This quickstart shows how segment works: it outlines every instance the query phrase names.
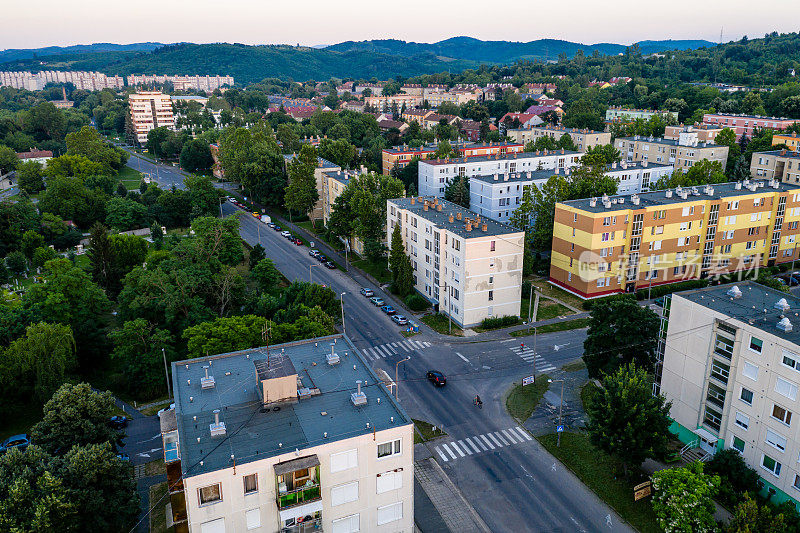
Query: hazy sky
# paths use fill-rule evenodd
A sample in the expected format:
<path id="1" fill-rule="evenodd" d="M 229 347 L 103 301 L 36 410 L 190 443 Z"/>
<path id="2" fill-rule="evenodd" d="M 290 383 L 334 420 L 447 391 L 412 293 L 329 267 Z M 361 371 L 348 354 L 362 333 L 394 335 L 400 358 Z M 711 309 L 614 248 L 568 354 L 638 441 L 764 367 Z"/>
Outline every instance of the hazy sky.
<path id="1" fill-rule="evenodd" d="M 139 0 L 132 1 L 90 0 L 38 0 L 35 5 L 19 0 L 0 0 L 0 12 L 3 30 L 0 34 L 0 49 L 103 42 L 126 43 L 149 41 L 166 42 L 235 42 L 251 44 L 299 43 L 306 45 L 330 44 L 342 41 L 387 38 L 431 42 L 459 35 L 495 40 L 529 41 L 541 38 L 554 38 L 586 43 L 609 42 L 626 44 L 645 39 L 703 39 L 717 41 L 722 27 L 724 40 L 738 39 L 743 35 L 758 37 L 770 31 L 788 32 L 800 30 L 800 0 L 674 0 L 663 2 L 649 2 L 645 0 L 571 0 L 567 2 L 541 2 L 533 0 L 510 0 L 495 3 L 482 0 L 374 0 L 370 1 L 290 0 Z"/>

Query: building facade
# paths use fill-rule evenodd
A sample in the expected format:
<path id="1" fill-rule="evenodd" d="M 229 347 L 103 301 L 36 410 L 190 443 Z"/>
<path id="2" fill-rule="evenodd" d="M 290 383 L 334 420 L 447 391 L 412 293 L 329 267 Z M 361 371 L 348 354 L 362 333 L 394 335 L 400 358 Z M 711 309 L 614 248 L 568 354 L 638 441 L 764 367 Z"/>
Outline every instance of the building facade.
<path id="1" fill-rule="evenodd" d="M 128 85 L 136 87 L 145 85 L 152 86 L 158 84 L 171 83 L 175 90 L 198 90 L 209 92 L 225 87 L 234 87 L 234 78 L 230 76 L 187 75 L 132 75 L 128 77 Z"/>
<path id="2" fill-rule="evenodd" d="M 411 147 L 407 145 L 393 147 L 382 150 L 382 173 L 388 176 L 394 167 L 404 168 L 413 158 L 427 159 L 437 151 L 438 144 L 434 143 L 418 147 Z M 524 147 L 521 143 L 509 142 L 492 142 L 488 143 L 456 143 L 451 146 L 467 158 L 500 154 L 502 156 L 511 153 L 522 152 Z"/>
<path id="3" fill-rule="evenodd" d="M 314 531 L 342 531 L 413 532 L 413 423 L 386 388 L 394 384 L 383 381 L 363 362 L 348 339 L 336 335 L 172 363 L 175 407 L 159 414 L 173 520 L 177 533 L 218 533 L 245 531 L 299 533 Z"/>
<path id="4" fill-rule="evenodd" d="M 504 155 L 477 156 L 448 159 L 425 160 L 419 162 L 418 179 L 418 189 L 421 195 L 443 198 L 445 189 L 448 182 L 456 177 L 490 176 L 496 174 L 500 175 L 541 170 L 554 170 L 558 169 L 562 172 L 580 164 L 580 159 L 584 154 L 580 152 L 574 152 L 561 150 L 551 151 L 544 150 L 539 152 L 516 152 Z"/>
<path id="5" fill-rule="evenodd" d="M 124 79 L 120 76 L 113 76 L 98 72 L 74 71 L 41 71 L 34 73 L 26 71 L 5 71 L 0 73 L 0 86 L 7 86 L 34 91 L 43 89 L 47 83 L 72 83 L 76 89 L 91 91 L 106 89 L 124 89 Z"/>
<path id="6" fill-rule="evenodd" d="M 800 218 L 800 186 L 760 180 L 649 192 L 627 197 L 620 196 L 575 200 L 556 204 L 551 259 L 550 282 L 584 298 L 590 298 L 645 288 L 656 285 L 701 278 L 758 267 L 790 262 L 797 257 L 795 246 Z"/>
<path id="7" fill-rule="evenodd" d="M 143 145 L 147 142 L 147 133 L 156 127 L 166 127 L 174 131 L 175 126 L 171 97 L 158 91 L 140 91 L 128 95 L 129 106 L 134 138 L 138 144 Z"/>
<path id="8" fill-rule="evenodd" d="M 750 138 L 756 130 L 768 128 L 775 130 L 783 130 L 800 120 L 796 119 L 781 118 L 750 115 L 741 115 L 716 113 L 705 113 L 703 119 L 703 124 L 724 128 L 725 127 L 732 129 L 736 134 L 737 141 L 744 137 Z"/>
<path id="9" fill-rule="evenodd" d="M 795 131 L 790 134 L 774 134 L 772 143 L 774 145 L 772 146 L 784 144 L 790 151 L 797 152 L 800 148 L 800 138 Z"/>
<path id="10" fill-rule="evenodd" d="M 325 190 L 326 182 L 326 173 L 333 171 L 340 171 L 341 167 L 318 156 L 317 161 L 317 165 L 314 171 L 314 175 L 318 197 L 317 201 L 312 209 L 307 215 L 312 221 L 323 220 L 328 221 L 324 218 L 326 194 Z M 284 159 L 288 174 L 288 166 L 297 154 L 291 154 L 289 155 L 284 155 Z"/>
<path id="11" fill-rule="evenodd" d="M 694 125 L 669 125 L 665 127 L 664 139 L 673 140 L 679 140 L 681 133 L 696 133 L 698 142 L 715 143 L 716 136 L 722 131 L 723 127 L 704 124 Z"/>
<path id="12" fill-rule="evenodd" d="M 797 436 L 797 405 L 800 380 L 800 336 L 796 314 L 800 311 L 798 297 L 747 281 L 672 294 L 669 306 L 669 317 L 660 372 L 660 391 L 672 404 L 670 415 L 674 422 L 671 429 L 684 443 L 697 446 L 708 455 L 730 447 L 740 453 L 747 464 L 758 472 L 766 495 L 770 495 L 774 504 L 789 500 L 796 508 L 800 502 L 800 440 Z"/>
<path id="13" fill-rule="evenodd" d="M 387 204 L 387 241 L 391 247 L 391 236 L 396 225 L 400 225 L 404 251 L 410 257 L 413 269 L 415 288 L 460 327 L 471 327 L 490 317 L 519 316 L 521 299 L 522 261 L 524 246 L 524 233 L 476 214 L 457 205 L 437 198 L 414 197 L 389 200 Z"/>
<path id="14" fill-rule="evenodd" d="M 677 169 L 685 171 L 695 164 L 703 160 L 716 161 L 725 169 L 729 147 L 699 141 L 696 132 L 682 132 L 677 140 L 671 140 L 639 136 L 620 138 L 615 139 L 614 145 L 620 152 L 623 158 L 628 162 L 634 162 L 639 161 L 672 165 Z"/>
<path id="15" fill-rule="evenodd" d="M 605 122 L 632 122 L 636 120 L 641 119 L 646 121 L 655 116 L 668 116 L 672 118 L 677 122 L 678 120 L 678 112 L 662 110 L 655 110 L 633 109 L 612 106 L 606 110 Z"/>
<path id="16" fill-rule="evenodd" d="M 758 179 L 774 179 L 789 183 L 800 184 L 800 153 L 784 150 L 779 150 L 763 152 L 755 152 L 752 154 L 750 172 L 752 177 Z"/>
<path id="17" fill-rule="evenodd" d="M 513 140 L 524 145 L 530 142 L 534 142 L 540 138 L 545 137 L 549 137 L 557 140 L 561 138 L 564 134 L 568 134 L 579 151 L 584 151 L 597 146 L 611 144 L 611 134 L 607 132 L 599 132 L 586 129 L 578 129 L 544 125 L 542 126 L 535 126 L 528 129 L 510 129 L 505 133 Z"/>

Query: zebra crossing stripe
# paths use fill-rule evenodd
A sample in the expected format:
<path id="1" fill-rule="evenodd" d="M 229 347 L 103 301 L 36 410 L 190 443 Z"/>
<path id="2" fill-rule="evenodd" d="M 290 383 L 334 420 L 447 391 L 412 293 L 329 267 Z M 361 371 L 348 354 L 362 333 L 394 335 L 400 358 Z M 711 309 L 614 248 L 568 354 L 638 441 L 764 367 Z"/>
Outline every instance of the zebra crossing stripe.
<path id="1" fill-rule="evenodd" d="M 465 455 L 463 451 L 461 451 L 460 447 L 456 445 L 456 442 L 451 442 L 450 444 L 453 449 L 462 457 L 466 456 Z"/>
<path id="2" fill-rule="evenodd" d="M 400 341 L 399 344 L 406 352 L 408 352 L 410 351 L 406 343 L 408 341 Z"/>
<path id="3" fill-rule="evenodd" d="M 555 366 L 551 365 L 541 368 L 541 371 L 548 371 L 555 370 L 556 368 Z"/>
<path id="4" fill-rule="evenodd" d="M 495 449 L 495 447 L 491 442 L 486 436 L 487 435 L 480 435 L 480 437 L 484 440 L 491 450 Z"/>
<path id="5" fill-rule="evenodd" d="M 469 437 L 468 437 L 464 439 L 475 451 L 476 453 L 480 453 L 481 450 L 479 449 Z"/>
<path id="6" fill-rule="evenodd" d="M 489 439 L 490 437 L 492 441 L 494 441 L 498 448 L 499 447 L 503 447 L 503 443 L 502 445 L 499 440 L 491 433 L 488 433 Z"/>
<path id="7" fill-rule="evenodd" d="M 378 347 L 379 348 L 385 353 L 384 357 L 387 356 L 391 356 L 392 354 L 386 346 L 387 345 L 383 345 Z"/>
<path id="8" fill-rule="evenodd" d="M 464 450 L 468 455 L 472 455 L 472 451 L 470 450 L 469 446 L 466 445 L 463 440 L 459 440 L 458 443 Z"/>
<path id="9" fill-rule="evenodd" d="M 447 444 L 444 444 L 443 442 L 442 447 L 447 453 L 453 458 L 451 459 L 455 459 L 457 458 L 455 454 L 448 448 Z"/>
<path id="10" fill-rule="evenodd" d="M 499 432 L 494 432 L 494 436 L 495 434 L 499 440 L 505 445 L 509 445 L 509 444 L 503 437 Z"/>
<path id="11" fill-rule="evenodd" d="M 448 462 L 448 459 L 440 449 L 438 446 L 435 449 L 444 462 Z"/>
<path id="12" fill-rule="evenodd" d="M 376 359 L 384 357 L 383 356 L 383 354 L 376 348 L 378 347 L 373 347 L 372 349 L 373 351 L 376 355 Z"/>
<path id="13" fill-rule="evenodd" d="M 426 346 L 424 347 L 429 347 L 432 345 L 429 342 L 425 341 L 423 341 L 423 344 Z"/>
<path id="14" fill-rule="evenodd" d="M 501 430 L 501 433 L 505 436 L 507 440 L 509 440 L 511 444 L 517 444 L 516 440 L 515 440 L 507 430 Z"/>
<path id="15" fill-rule="evenodd" d="M 423 349 L 425 346 L 419 341 L 413 340 L 413 341 L 417 347 L 417 349 Z"/>
<path id="16" fill-rule="evenodd" d="M 524 438 L 529 441 L 532 440 L 532 437 L 524 430 L 518 426 L 515 428 L 517 429 L 519 433 L 521 433 Z"/>
<path id="17" fill-rule="evenodd" d="M 393 348 L 391 344 L 384 345 L 384 347 L 389 350 L 395 355 L 397 355 L 397 351 Z"/>

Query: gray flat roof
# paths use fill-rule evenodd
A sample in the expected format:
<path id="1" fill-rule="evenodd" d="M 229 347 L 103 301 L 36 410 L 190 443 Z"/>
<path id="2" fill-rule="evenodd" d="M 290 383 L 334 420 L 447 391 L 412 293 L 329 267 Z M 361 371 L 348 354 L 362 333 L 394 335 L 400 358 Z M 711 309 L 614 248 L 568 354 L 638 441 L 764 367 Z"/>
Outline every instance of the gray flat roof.
<path id="1" fill-rule="evenodd" d="M 744 281 L 675 293 L 676 295 L 750 325 L 763 331 L 770 333 L 795 344 L 800 344 L 800 298 L 788 293 L 782 292 L 751 281 Z M 786 332 L 778 329 L 776 325 L 785 315 L 793 325 L 792 331 Z M 775 303 L 782 298 L 790 305 L 788 310 L 775 309 Z M 741 290 L 741 297 L 735 298 L 726 293 L 735 285 Z"/>
<path id="2" fill-rule="evenodd" d="M 727 146 L 699 141 L 697 145 L 689 146 L 679 144 L 679 140 L 672 139 L 656 138 L 651 139 L 648 137 L 643 137 L 623 137 L 617 138 L 617 140 L 636 141 L 675 146 L 684 146 L 688 148 L 718 148 L 727 147 Z"/>
<path id="3" fill-rule="evenodd" d="M 419 201 L 419 197 L 414 197 L 415 203 L 411 203 L 412 198 L 399 198 L 389 200 L 399 207 L 408 210 L 421 217 L 433 223 L 439 228 L 448 230 L 463 238 L 475 238 L 510 234 L 515 233 L 522 233 L 522 231 L 482 216 L 461 206 L 439 198 L 438 203 L 443 206 L 440 212 L 435 207 L 431 207 L 426 211 L 424 207 L 425 201 L 432 202 L 437 199 L 433 197 L 421 197 L 423 201 Z M 485 233 L 479 225 L 474 225 L 471 231 L 467 232 L 465 226 L 465 217 L 474 220 L 480 217 L 481 225 L 485 223 L 488 228 Z M 454 222 L 448 221 L 451 213 L 454 217 Z M 456 213 L 461 213 L 462 217 L 459 221 Z"/>
<path id="4" fill-rule="evenodd" d="M 640 160 L 635 162 L 627 162 L 624 169 L 619 163 L 616 168 L 609 166 L 606 171 L 606 173 L 610 173 L 623 172 L 627 170 L 637 169 L 642 168 L 654 168 L 658 169 L 666 167 L 674 168 L 674 165 L 670 164 L 648 162 L 646 166 Z"/>
<path id="5" fill-rule="evenodd" d="M 318 157 L 318 161 L 320 164 L 320 168 L 339 168 L 339 166 L 323 158 Z M 289 154 L 283 156 L 287 164 L 295 158 L 297 154 Z"/>
<path id="6" fill-rule="evenodd" d="M 544 169 L 527 172 L 517 172 L 509 174 L 498 174 L 498 179 L 494 180 L 495 174 L 476 176 L 472 176 L 468 179 L 482 181 L 491 184 L 495 184 L 510 183 L 524 181 L 531 181 L 547 179 L 555 175 L 555 170 L 551 170 Z M 509 176 L 506 181 L 505 176 Z"/>
<path id="7" fill-rule="evenodd" d="M 564 205 L 589 212 L 608 212 L 626 209 L 644 209 L 648 207 L 665 206 L 687 202 L 703 200 L 718 200 L 723 198 L 752 195 L 768 191 L 797 191 L 800 186 L 780 182 L 776 182 L 777 188 L 769 186 L 767 180 L 752 180 L 751 183 L 763 184 L 763 186 L 753 191 L 743 186 L 736 190 L 736 182 L 732 182 L 712 185 L 713 194 L 709 195 L 704 192 L 706 186 L 689 187 L 681 189 L 690 193 L 686 200 L 674 192 L 678 189 L 670 189 L 673 193 L 671 197 L 666 197 L 666 190 L 638 193 L 640 204 L 635 206 L 631 201 L 631 195 L 621 195 L 609 196 L 609 199 L 624 199 L 624 204 L 615 203 L 609 209 L 605 208 L 600 198 L 598 198 L 595 206 L 591 207 L 589 198 L 559 202 Z M 697 190 L 697 195 L 693 194 L 693 190 Z"/>
<path id="8" fill-rule="evenodd" d="M 188 477 L 233 466 L 232 455 L 238 465 L 335 441 L 410 424 L 411 420 L 347 340 L 340 335 L 326 337 L 270 346 L 270 360 L 282 353 L 296 372 L 303 388 L 319 389 L 320 394 L 310 396 L 276 410 L 264 411 L 258 391 L 256 364 L 267 359 L 267 348 L 257 348 L 172 363 L 176 414 L 184 476 Z M 209 429 L 216 409 L 220 409 L 219 418 L 226 426 L 226 436 L 212 437 Z M 350 395 L 357 390 L 356 380 L 362 380 L 362 390 L 368 398 L 366 406 L 354 407 Z M 205 365 L 215 380 L 215 387 L 203 390 L 200 379 L 205 376 Z M 341 361 L 332 367 L 326 363 L 326 355 L 331 353 L 332 344 Z M 286 363 L 281 363 L 281 374 L 291 370 Z"/>
<path id="9" fill-rule="evenodd" d="M 609 132 L 598 131 L 578 128 L 558 127 L 537 125 L 526 129 L 524 128 L 512 129 L 508 131 L 525 131 L 542 130 L 558 132 L 565 133 L 574 133 L 590 135 L 593 134 L 603 134 Z"/>
<path id="10" fill-rule="evenodd" d="M 772 151 L 754 152 L 756 153 L 763 154 L 796 159 L 800 158 L 800 153 L 789 150 L 776 150 Z"/>
<path id="11" fill-rule="evenodd" d="M 583 156 L 584 152 L 564 150 L 552 150 L 554 151 L 518 152 L 501 155 L 473 156 L 465 158 L 464 157 L 444 159 L 437 159 L 420 161 L 420 164 L 440 165 L 447 164 L 454 164 L 466 162 L 475 163 L 473 162 L 496 161 L 512 161 L 519 159 L 561 155 L 565 156 L 578 155 Z"/>

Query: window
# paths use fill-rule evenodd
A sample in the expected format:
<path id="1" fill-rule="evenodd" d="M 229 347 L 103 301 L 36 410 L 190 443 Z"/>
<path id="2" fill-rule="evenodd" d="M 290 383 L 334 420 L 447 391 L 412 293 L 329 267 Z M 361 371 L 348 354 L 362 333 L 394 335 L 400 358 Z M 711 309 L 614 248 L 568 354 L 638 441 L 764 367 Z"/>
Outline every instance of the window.
<path id="1" fill-rule="evenodd" d="M 490 243 L 490 251 L 495 251 L 495 245 L 496 241 L 492 240 Z"/>
<path id="2" fill-rule="evenodd" d="M 745 452 L 744 451 L 745 445 L 745 441 L 735 436 L 733 436 L 732 444 L 732 448 L 736 450 L 741 453 Z"/>
<path id="3" fill-rule="evenodd" d="M 800 371 L 800 363 L 798 363 L 798 356 L 785 350 L 783 352 L 782 364 L 789 367 L 794 369 Z"/>
<path id="4" fill-rule="evenodd" d="M 745 430 L 747 430 L 749 426 L 749 417 L 740 412 L 736 412 L 735 421 L 736 425 L 737 425 Z"/>
<path id="5" fill-rule="evenodd" d="M 331 473 L 334 473 L 357 467 L 358 465 L 357 449 L 353 449 L 342 452 L 331 454 L 330 459 L 330 469 Z"/>
<path id="6" fill-rule="evenodd" d="M 360 514 L 355 514 L 332 521 L 332 529 L 333 533 L 355 533 L 360 531 Z"/>
<path id="7" fill-rule="evenodd" d="M 493 290 L 489 290 L 488 293 L 488 301 L 493 301 Z"/>
<path id="8" fill-rule="evenodd" d="M 705 414 L 704 418 L 703 423 L 707 425 L 713 429 L 719 432 L 721 425 L 721 420 L 722 414 L 718 411 L 707 404 L 705 407 Z"/>
<path id="9" fill-rule="evenodd" d="M 754 396 L 753 392 L 743 387 L 740 394 L 740 399 L 749 405 L 752 405 L 753 397 Z"/>
<path id="10" fill-rule="evenodd" d="M 198 490 L 199 501 L 200 505 L 204 505 L 214 503 L 222 500 L 221 491 L 221 485 L 218 483 L 216 484 L 200 488 Z"/>
<path id="11" fill-rule="evenodd" d="M 245 512 L 246 526 L 248 530 L 256 529 L 261 527 L 260 509 L 256 508 L 257 509 L 252 509 Z"/>
<path id="12" fill-rule="evenodd" d="M 757 338 L 751 336 L 750 339 L 750 344 L 749 346 L 750 350 L 760 353 L 762 352 L 763 345 L 763 341 Z"/>
<path id="13" fill-rule="evenodd" d="M 248 494 L 253 493 L 258 491 L 257 483 L 257 474 L 251 474 L 243 476 L 244 490 L 244 494 Z"/>
<path id="14" fill-rule="evenodd" d="M 712 364 L 711 372 L 710 376 L 720 381 L 725 384 L 727 384 L 730 370 L 730 366 L 713 359 Z"/>
<path id="15" fill-rule="evenodd" d="M 776 404 L 773 405 L 772 417 L 778 420 L 787 425 L 790 425 L 792 416 L 792 412 L 789 411 L 781 407 Z"/>
<path id="16" fill-rule="evenodd" d="M 402 502 L 397 502 L 389 505 L 377 508 L 377 525 L 381 525 L 402 519 Z"/>
<path id="17" fill-rule="evenodd" d="M 359 498 L 358 492 L 359 492 L 358 481 L 347 483 L 342 485 L 331 487 L 331 505 L 336 506 L 355 501 Z"/>
<path id="18" fill-rule="evenodd" d="M 777 377 L 775 387 L 775 391 L 784 396 L 792 400 L 796 400 L 798 388 L 797 385 L 790 382 L 782 378 Z"/>
<path id="19" fill-rule="evenodd" d="M 716 337 L 714 353 L 720 355 L 725 358 L 729 360 L 731 359 L 733 352 L 734 345 L 734 341 L 724 336 L 718 334 Z"/>
<path id="20" fill-rule="evenodd" d="M 377 494 L 381 494 L 393 490 L 399 489 L 403 487 L 402 478 L 402 468 L 394 471 L 384 472 L 376 476 L 376 490 Z"/>
<path id="21" fill-rule="evenodd" d="M 759 367 L 747 361 L 744 361 L 743 368 L 743 375 L 753 380 L 758 380 L 758 373 Z"/>
<path id="22" fill-rule="evenodd" d="M 771 472 L 776 476 L 780 475 L 781 468 L 781 464 L 765 454 L 762 459 L 762 464 L 761 462 L 762 467 Z"/>
<path id="23" fill-rule="evenodd" d="M 794 480 L 793 487 L 800 490 L 800 475 L 797 475 L 796 473 Z"/>
<path id="24" fill-rule="evenodd" d="M 200 529 L 200 533 L 225 533 L 225 522 L 224 518 L 219 518 L 217 519 L 202 523 Z"/>
<path id="25" fill-rule="evenodd" d="M 765 442 L 770 445 L 782 452 L 786 450 L 787 440 L 775 432 L 767 428 Z"/>
<path id="26" fill-rule="evenodd" d="M 399 455 L 401 452 L 401 442 L 399 439 L 397 440 L 377 445 L 377 455 L 379 459 L 381 458 L 388 457 L 394 455 Z"/>

